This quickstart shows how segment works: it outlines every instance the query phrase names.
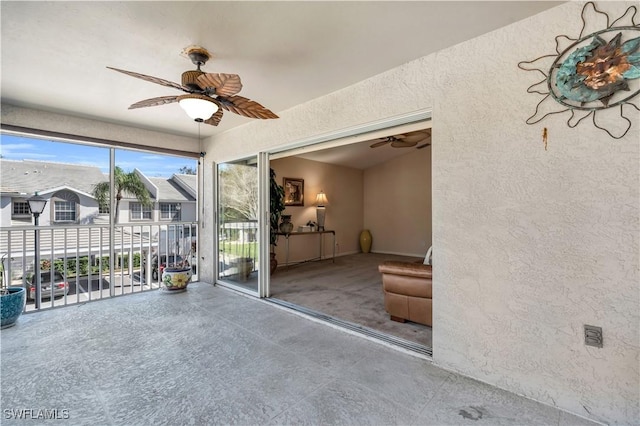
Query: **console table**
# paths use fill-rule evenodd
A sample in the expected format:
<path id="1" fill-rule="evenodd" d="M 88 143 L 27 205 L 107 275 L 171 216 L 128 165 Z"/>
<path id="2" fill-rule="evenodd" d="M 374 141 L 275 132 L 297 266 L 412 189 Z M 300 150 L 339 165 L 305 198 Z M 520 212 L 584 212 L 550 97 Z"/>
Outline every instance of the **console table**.
<path id="1" fill-rule="evenodd" d="M 315 260 L 322 260 L 323 252 L 323 246 L 324 234 L 331 234 L 333 237 L 332 251 L 332 255 L 331 260 L 335 263 L 335 245 L 336 238 L 334 230 L 325 230 L 321 231 L 299 232 L 284 233 L 278 232 L 277 235 L 285 236 L 286 242 L 286 262 L 285 264 L 288 268 L 289 264 L 289 241 L 290 237 L 294 236 L 311 235 L 315 235 L 319 236 L 319 256 L 320 257 L 303 261 L 303 262 Z"/>

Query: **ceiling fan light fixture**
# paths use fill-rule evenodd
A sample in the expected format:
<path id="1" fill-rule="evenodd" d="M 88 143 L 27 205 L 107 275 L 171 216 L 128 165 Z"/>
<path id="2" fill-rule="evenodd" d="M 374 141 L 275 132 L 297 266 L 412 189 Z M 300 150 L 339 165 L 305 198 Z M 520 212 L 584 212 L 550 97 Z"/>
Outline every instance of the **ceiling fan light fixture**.
<path id="1" fill-rule="evenodd" d="M 177 97 L 180 105 L 190 118 L 197 121 L 204 121 L 208 119 L 219 109 L 218 105 L 209 98 L 203 95 L 195 94 L 190 94 Z"/>

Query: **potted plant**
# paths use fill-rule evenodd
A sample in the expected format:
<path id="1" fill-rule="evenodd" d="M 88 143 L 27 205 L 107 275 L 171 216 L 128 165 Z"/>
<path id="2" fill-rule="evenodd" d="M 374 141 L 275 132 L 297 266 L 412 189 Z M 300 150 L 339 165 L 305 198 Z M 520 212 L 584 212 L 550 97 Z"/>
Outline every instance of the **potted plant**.
<path id="1" fill-rule="evenodd" d="M 191 280 L 192 274 L 192 269 L 187 259 L 191 258 L 191 250 L 185 258 L 180 257 L 179 252 L 179 244 L 178 246 L 177 254 L 169 255 L 166 256 L 167 261 L 162 273 L 162 278 L 160 284 L 160 289 L 170 293 L 176 293 L 186 291 L 187 287 Z"/>
<path id="2" fill-rule="evenodd" d="M 271 248 L 270 257 L 270 271 L 272 275 L 278 266 L 275 251 L 275 247 L 277 244 L 280 218 L 285 208 L 284 199 L 284 188 L 276 182 L 276 175 L 274 170 L 270 168 L 270 244 Z"/>
<path id="3" fill-rule="evenodd" d="M 5 253 L 2 257 L 2 261 L 0 275 L 0 307 L 1 321 L 0 328 L 4 329 L 8 327 L 13 326 L 22 313 L 26 303 L 26 289 L 23 287 L 10 287 L 10 277 L 6 276 L 5 262 L 7 257 Z"/>

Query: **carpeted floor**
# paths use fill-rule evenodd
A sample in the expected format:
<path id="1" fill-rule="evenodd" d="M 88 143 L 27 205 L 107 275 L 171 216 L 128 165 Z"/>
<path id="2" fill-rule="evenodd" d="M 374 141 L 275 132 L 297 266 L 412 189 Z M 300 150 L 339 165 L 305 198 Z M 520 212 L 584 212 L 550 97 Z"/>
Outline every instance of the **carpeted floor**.
<path id="1" fill-rule="evenodd" d="M 401 323 L 391 321 L 384 308 L 381 276 L 377 268 L 379 264 L 387 260 L 399 260 L 414 261 L 418 258 L 373 253 L 361 254 L 336 257 L 334 264 L 329 260 L 306 263 L 288 267 L 279 267 L 271 277 L 271 297 L 283 300 L 347 321 L 430 347 L 432 347 L 432 338 L 431 327 L 409 322 Z"/>

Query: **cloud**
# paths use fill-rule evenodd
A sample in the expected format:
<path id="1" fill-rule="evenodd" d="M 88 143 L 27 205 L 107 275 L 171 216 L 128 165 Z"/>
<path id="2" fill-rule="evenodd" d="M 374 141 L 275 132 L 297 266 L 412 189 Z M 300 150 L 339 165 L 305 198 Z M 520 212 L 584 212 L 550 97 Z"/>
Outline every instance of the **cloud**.
<path id="1" fill-rule="evenodd" d="M 3 158 L 7 159 L 22 160 L 30 160 L 28 159 L 34 160 L 53 159 L 58 156 L 51 154 L 47 154 L 32 152 L 11 152 L 7 153 L 3 152 L 1 154 Z"/>
<path id="2" fill-rule="evenodd" d="M 0 153 L 3 158 L 10 159 L 48 159 L 55 158 L 56 154 L 51 154 L 39 152 L 36 146 L 30 143 L 2 143 L 0 146 Z"/>
<path id="3" fill-rule="evenodd" d="M 20 150 L 24 150 L 35 149 L 35 145 L 27 143 L 3 143 L 5 144 L 0 144 L 0 151 L 4 151 L 2 152 L 19 149 Z"/>
<path id="4" fill-rule="evenodd" d="M 4 159 L 19 160 L 27 159 L 85 165 L 97 167 L 104 173 L 109 173 L 109 154 L 107 149 L 57 142 L 19 138 L 3 135 L 0 145 L 0 153 Z M 178 172 L 181 167 L 186 166 L 195 168 L 197 164 L 196 160 L 189 158 L 183 158 L 153 153 L 140 153 L 133 151 L 117 149 L 116 154 L 116 164 L 126 172 L 131 172 L 135 168 L 140 169 L 145 175 L 154 177 L 159 176 L 168 177 Z"/>

